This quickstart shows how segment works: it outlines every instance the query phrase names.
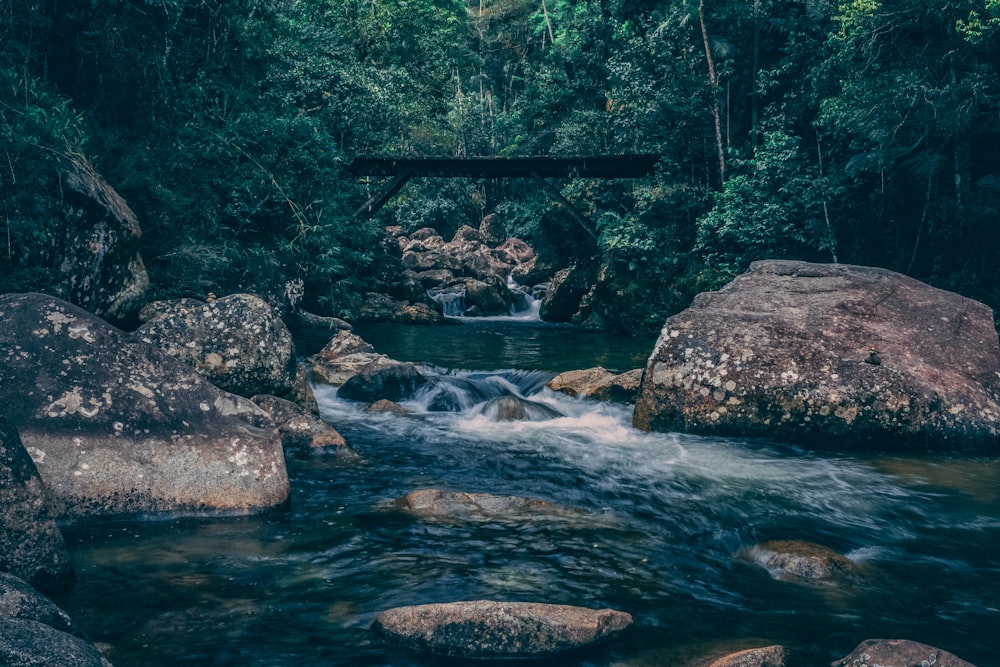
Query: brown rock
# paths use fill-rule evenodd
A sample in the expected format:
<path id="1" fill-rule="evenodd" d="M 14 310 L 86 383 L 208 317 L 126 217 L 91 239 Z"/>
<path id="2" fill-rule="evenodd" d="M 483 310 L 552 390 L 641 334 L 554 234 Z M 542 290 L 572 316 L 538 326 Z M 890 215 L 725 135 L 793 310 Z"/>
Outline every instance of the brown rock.
<path id="1" fill-rule="evenodd" d="M 786 261 L 755 262 L 749 271 L 715 293 L 700 294 L 690 308 L 667 320 L 648 364 L 633 419 L 639 429 L 788 439 L 807 443 L 876 444 L 882 448 L 996 450 L 1000 447 L 1000 352 L 991 310 L 985 305 L 883 269 Z M 870 346 L 876 347 L 881 364 L 867 363 Z"/>
<path id="2" fill-rule="evenodd" d="M 269 414 L 277 426 L 286 452 L 293 451 L 314 453 L 330 451 L 340 456 L 355 458 L 357 454 L 351 449 L 338 431 L 317 416 L 306 411 L 295 403 L 271 395 L 259 395 L 252 398 L 253 402 Z"/>
<path id="3" fill-rule="evenodd" d="M 596 400 L 607 402 L 630 404 L 635 402 L 640 389 L 643 369 L 635 369 L 612 377 L 592 388 L 589 393 L 590 397 Z"/>
<path id="4" fill-rule="evenodd" d="M 422 605 L 391 609 L 379 614 L 372 627 L 386 642 L 435 654 L 467 658 L 538 658 L 588 646 L 615 637 L 631 625 L 632 617 L 626 613 L 608 609 L 596 610 L 564 605 L 518 602 L 499 602 L 486 600 Z"/>
<path id="5" fill-rule="evenodd" d="M 848 656 L 832 663 L 832 667 L 852 667 L 856 665 L 882 665 L 886 667 L 920 667 L 924 665 L 932 665 L 936 667 L 976 667 L 947 651 L 913 641 L 897 639 L 870 639 L 861 643 Z"/>
<path id="6" fill-rule="evenodd" d="M 364 412 L 378 414 L 390 414 L 398 416 L 405 416 L 411 414 L 410 411 L 397 403 L 386 399 L 381 399 L 365 407 Z"/>
<path id="7" fill-rule="evenodd" d="M 785 650 L 780 644 L 764 647 L 744 650 L 718 659 L 712 662 L 708 667 L 785 667 Z"/>
<path id="8" fill-rule="evenodd" d="M 394 501 L 391 506 L 393 509 L 425 518 L 471 519 L 488 520 L 539 513 L 551 513 L 558 510 L 556 506 L 541 500 L 516 496 L 508 496 L 489 494 L 446 491 L 441 489 L 422 489 L 408 494 Z"/>
<path id="9" fill-rule="evenodd" d="M 853 563 L 844 556 L 824 546 L 808 542 L 788 540 L 781 540 L 755 545 L 745 552 L 744 556 L 749 560 L 765 568 L 777 579 L 799 578 L 808 579 L 818 579 L 827 578 L 852 569 Z"/>
<path id="10" fill-rule="evenodd" d="M 555 391 L 578 397 L 587 396 L 596 388 L 605 384 L 615 376 L 601 366 L 589 369 L 570 371 L 561 373 L 548 382 L 547 387 Z"/>

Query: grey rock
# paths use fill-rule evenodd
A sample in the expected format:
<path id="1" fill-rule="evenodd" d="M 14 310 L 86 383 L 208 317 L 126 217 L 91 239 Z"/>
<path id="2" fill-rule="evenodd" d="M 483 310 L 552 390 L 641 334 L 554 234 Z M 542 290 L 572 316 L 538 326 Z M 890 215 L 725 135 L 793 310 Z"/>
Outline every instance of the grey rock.
<path id="1" fill-rule="evenodd" d="M 13 575 L 0 572 L 0 618 L 13 618 L 40 622 L 62 632 L 65 632 L 86 640 L 86 634 L 75 626 L 69 616 L 49 599 L 40 593 L 26 582 Z"/>
<path id="2" fill-rule="evenodd" d="M 108 667 L 109 665 L 94 646 L 85 640 L 36 621 L 30 620 L 0 617 L 0 664 L 10 667 Z"/>
<path id="3" fill-rule="evenodd" d="M 56 514 L 34 463 L 23 446 L 15 428 L 6 418 L 0 416 L 0 512 L 0 573 L 8 572 L 43 590 L 56 590 L 68 588 L 74 581 L 74 573 L 65 541 L 55 521 Z M 0 601 L 0 615 L 3 615 L 3 605 Z"/>
<path id="4" fill-rule="evenodd" d="M 373 626 L 376 633 L 389 643 L 435 654 L 467 658 L 539 658 L 589 646 L 616 636 L 632 625 L 632 616 L 626 613 L 609 609 L 596 610 L 566 605 L 482 600 L 422 605 L 391 609 L 379 614 Z"/>
<path id="5" fill-rule="evenodd" d="M 861 643 L 847 656 L 832 663 L 832 667 L 853 667 L 857 665 L 881 665 L 885 667 L 920 667 L 924 665 L 932 665 L 936 667 L 976 667 L 947 651 L 914 641 L 899 639 L 870 639 Z"/>
<path id="6" fill-rule="evenodd" d="M 259 297 L 247 294 L 233 294 L 205 303 L 190 299 L 178 300 L 144 309 L 144 316 L 156 313 L 135 332 L 143 341 L 158 346 L 172 356 L 187 363 L 220 388 L 247 397 L 262 393 L 285 395 L 292 389 L 296 368 L 296 356 L 293 340 L 290 332 L 275 310 Z"/>
<path id="7" fill-rule="evenodd" d="M 288 480 L 280 439 L 271 418 L 249 400 L 218 389 L 188 365 L 64 301 L 37 294 L 0 295 L 0 317 L 9 325 L 0 329 L 0 401 L 36 466 L 60 520 L 71 521 L 85 517 L 130 516 L 200 513 L 241 514 L 269 510 L 288 500 Z"/>
<path id="8" fill-rule="evenodd" d="M 343 383 L 338 391 L 338 396 L 350 400 L 372 403 L 382 399 L 398 401 L 411 397 L 419 388 L 429 381 L 413 364 L 395 361 L 387 358 L 382 358 L 373 361 Z"/>
<path id="9" fill-rule="evenodd" d="M 392 502 L 389 508 L 423 518 L 437 519 L 486 520 L 521 518 L 532 515 L 550 515 L 564 513 L 563 509 L 552 504 L 538 499 L 515 496 L 449 491 L 431 488 L 414 491 Z"/>
<path id="10" fill-rule="evenodd" d="M 718 292 L 700 294 L 689 309 L 667 319 L 647 365 L 633 420 L 639 429 L 787 439 L 814 445 L 830 442 L 839 446 L 876 446 L 880 448 L 996 451 L 1000 444 L 1000 350 L 991 310 L 985 305 L 883 269 L 786 261 L 760 261 Z M 879 366 L 866 361 L 873 346 L 882 360 Z"/>

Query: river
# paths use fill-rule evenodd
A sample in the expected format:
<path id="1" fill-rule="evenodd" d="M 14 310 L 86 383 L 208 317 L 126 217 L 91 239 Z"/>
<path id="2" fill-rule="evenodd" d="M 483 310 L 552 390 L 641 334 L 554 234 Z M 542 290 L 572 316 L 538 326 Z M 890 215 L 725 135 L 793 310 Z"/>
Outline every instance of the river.
<path id="1" fill-rule="evenodd" d="M 330 457 L 289 458 L 292 500 L 286 509 L 260 517 L 104 523 L 65 530 L 78 576 L 73 592 L 57 600 L 97 643 L 106 644 L 116 667 L 209 666 L 419 666 L 457 664 L 385 647 L 369 627 L 379 611 L 396 606 L 470 599 L 538 601 L 620 609 L 635 616 L 635 628 L 606 647 L 545 665 L 631 667 L 682 666 L 714 649 L 781 643 L 793 650 L 789 665 L 821 666 L 845 655 L 865 638 L 906 638 L 942 647 L 981 667 L 1000 666 L 1000 462 L 995 459 L 948 459 L 807 451 L 781 443 L 642 433 L 631 428 L 629 408 L 554 394 L 543 386 L 555 372 L 598 365 L 621 371 L 643 365 L 653 342 L 588 334 L 569 327 L 502 321 L 435 327 L 371 326 L 358 331 L 380 351 L 398 359 L 426 363 L 444 378 L 461 412 L 433 411 L 434 396 L 419 396 L 406 403 L 415 416 L 368 415 L 327 388 L 317 388 L 321 409 L 363 459 L 349 464 Z M 388 501 L 423 488 L 529 496 L 567 508 L 560 515 L 422 521 L 384 508 Z M 855 561 L 852 574 L 821 582 L 779 580 L 737 555 L 755 543 L 778 539 L 804 540 L 828 546 Z M 482 399 L 501 391 L 514 392 L 562 416 L 543 421 L 495 422 L 483 414 Z"/>

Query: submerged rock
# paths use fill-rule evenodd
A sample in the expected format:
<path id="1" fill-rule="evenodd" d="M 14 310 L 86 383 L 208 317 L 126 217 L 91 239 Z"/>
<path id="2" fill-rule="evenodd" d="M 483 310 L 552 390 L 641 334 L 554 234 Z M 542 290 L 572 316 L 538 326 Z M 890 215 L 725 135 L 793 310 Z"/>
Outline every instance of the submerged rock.
<path id="1" fill-rule="evenodd" d="M 392 502 L 390 508 L 423 518 L 437 518 L 487 520 L 521 518 L 527 515 L 549 515 L 563 513 L 567 510 L 547 502 L 532 498 L 476 493 L 446 491 L 441 489 L 422 489 L 408 494 Z"/>
<path id="2" fill-rule="evenodd" d="M 244 514 L 272 509 L 288 500 L 289 485 L 280 438 L 269 416 L 247 399 L 220 390 L 186 364 L 66 302 L 39 294 L 0 295 L 0 317 L 6 324 L 0 331 L 0 403 L 17 430 L 49 493 L 57 518 L 66 521 L 94 517 L 205 513 Z"/>
<path id="3" fill-rule="evenodd" d="M 747 559 L 767 569 L 774 578 L 781 579 L 795 578 L 812 579 L 823 579 L 851 570 L 853 563 L 846 557 L 824 546 L 808 542 L 783 540 L 763 543 L 752 547 L 742 554 Z"/>
<path id="4" fill-rule="evenodd" d="M 55 521 L 56 514 L 34 463 L 23 446 L 17 432 L 8 420 L 0 415 L 0 577 L 11 576 L 1 574 L 7 572 L 17 576 L 42 590 L 55 590 L 67 588 L 73 583 L 74 573 L 65 541 Z M 0 599 L 0 615 L 3 615 L 2 597 Z"/>
<path id="5" fill-rule="evenodd" d="M 861 643 L 847 656 L 832 663 L 832 667 L 853 667 L 857 665 L 882 665 L 886 667 L 920 667 L 924 665 L 936 667 L 976 667 L 970 663 L 944 650 L 910 640 L 894 639 L 870 639 Z"/>
<path id="6" fill-rule="evenodd" d="M 372 627 L 388 643 L 440 655 L 482 659 L 539 658 L 589 646 L 617 636 L 632 624 L 632 617 L 628 613 L 607 609 L 596 610 L 565 605 L 518 602 L 501 602 L 484 600 L 422 605 L 391 609 L 379 614 Z"/>
<path id="7" fill-rule="evenodd" d="M 506 395 L 489 400 L 482 407 L 482 414 L 493 421 L 501 422 L 508 421 L 544 421 L 564 416 L 562 414 L 547 405 L 516 396 Z"/>
<path id="8" fill-rule="evenodd" d="M 646 370 L 634 413 L 634 424 L 641 429 L 785 439 L 813 444 L 826 440 L 839 445 L 874 445 L 880 448 L 978 450 L 1000 449 L 1000 350 L 991 310 L 982 304 L 883 269 L 786 261 L 760 261 L 718 292 L 699 295 L 689 309 L 667 319 Z M 881 363 L 872 363 L 872 347 Z"/>

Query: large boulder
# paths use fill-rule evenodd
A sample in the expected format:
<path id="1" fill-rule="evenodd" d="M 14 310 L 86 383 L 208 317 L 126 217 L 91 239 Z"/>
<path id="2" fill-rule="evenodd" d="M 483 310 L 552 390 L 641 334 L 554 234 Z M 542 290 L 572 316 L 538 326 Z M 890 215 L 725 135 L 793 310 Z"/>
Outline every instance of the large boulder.
<path id="1" fill-rule="evenodd" d="M 65 163 L 63 205 L 65 219 L 62 257 L 58 269 L 61 275 L 60 283 L 67 287 L 69 300 L 91 312 L 111 321 L 126 321 L 132 318 L 145 300 L 149 287 L 148 276 L 139 252 L 141 231 L 137 217 L 120 195 L 83 158 L 73 158 Z"/>
<path id="2" fill-rule="evenodd" d="M 481 659 L 539 658 L 589 646 L 620 634 L 632 624 L 632 616 L 626 613 L 609 609 L 597 610 L 565 605 L 519 602 L 501 602 L 484 600 L 422 605 L 390 609 L 378 615 L 373 625 L 374 631 L 389 643 L 440 655 Z"/>
<path id="3" fill-rule="evenodd" d="M 275 310 L 259 297 L 248 294 L 235 294 L 205 302 L 189 299 L 153 303 L 143 309 L 141 316 L 148 320 L 135 332 L 143 341 L 158 346 L 170 355 L 189 364 L 218 387 L 245 397 L 261 394 L 287 395 L 293 387 L 296 368 L 296 355 L 292 335 Z"/>
<path id="4" fill-rule="evenodd" d="M 0 573 L 8 572 L 42 590 L 66 588 L 73 583 L 74 573 L 64 539 L 55 521 L 55 514 L 35 465 L 22 444 L 17 432 L 7 419 L 0 415 Z M 0 615 L 3 615 L 3 597 L 0 597 Z"/>
<path id="5" fill-rule="evenodd" d="M 53 502 L 57 516 L 66 521 L 95 516 L 139 516 L 205 512 L 236 514 L 264 511 L 285 503 L 290 489 L 280 439 L 271 418 L 250 401 L 218 389 L 188 365 L 64 301 L 38 294 L 0 295 L 0 317 L 6 324 L 0 331 L 0 401 L 34 462 Z"/>
<path id="6" fill-rule="evenodd" d="M 634 423 L 639 429 L 778 438 L 814 444 L 830 441 L 838 445 L 873 445 L 883 448 L 971 450 L 996 450 L 1000 441 L 1000 350 L 991 310 L 982 304 L 883 269 L 843 265 L 826 265 L 789 261 L 762 261 L 718 292 L 700 294 L 689 309 L 667 319 L 649 360 L 634 413 Z"/>
<path id="7" fill-rule="evenodd" d="M 883 665 L 887 667 L 920 667 L 924 665 L 932 665 L 936 667 L 976 667 L 947 651 L 914 641 L 898 639 L 870 639 L 861 643 L 847 656 L 832 663 L 832 667 L 852 667 L 856 665 Z"/>

